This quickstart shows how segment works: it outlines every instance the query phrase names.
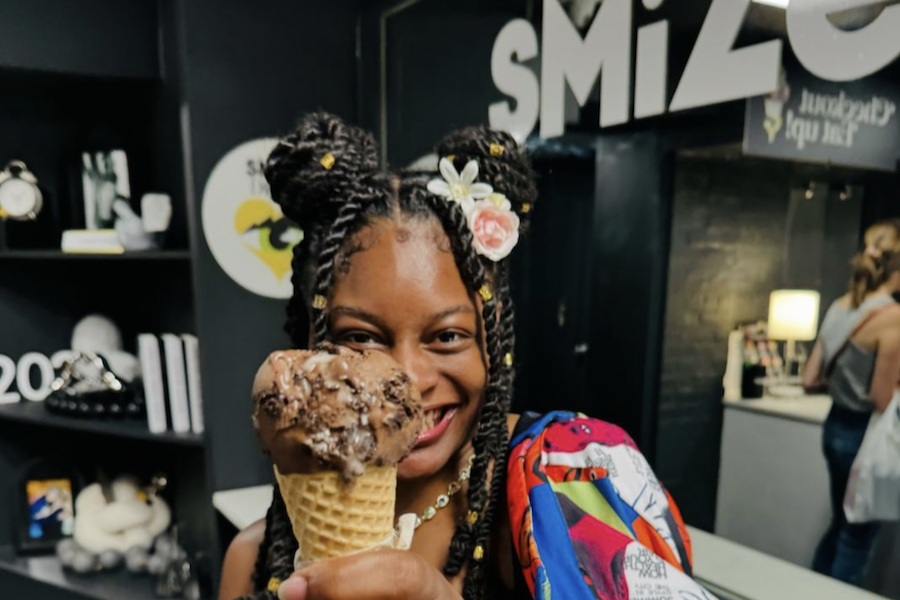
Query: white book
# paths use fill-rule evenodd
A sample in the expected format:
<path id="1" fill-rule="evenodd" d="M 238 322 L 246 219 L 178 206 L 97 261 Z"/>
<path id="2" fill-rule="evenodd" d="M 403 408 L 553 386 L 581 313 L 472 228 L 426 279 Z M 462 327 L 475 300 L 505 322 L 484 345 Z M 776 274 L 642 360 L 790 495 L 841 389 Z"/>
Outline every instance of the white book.
<path id="1" fill-rule="evenodd" d="M 121 254 L 125 251 L 119 239 L 117 232 L 113 229 L 100 229 L 96 230 L 67 230 L 63 232 L 61 240 L 61 248 L 64 253 L 71 254 Z"/>
<path id="2" fill-rule="evenodd" d="M 204 430 L 203 410 L 200 371 L 199 344 L 197 336 L 185 333 L 182 337 L 184 342 L 187 373 L 187 378 L 191 425 L 193 433 L 202 434 Z"/>
<path id="3" fill-rule="evenodd" d="M 148 425 L 149 430 L 153 433 L 164 433 L 167 428 L 165 394 L 163 382 L 162 366 L 159 342 L 156 336 L 152 334 L 139 334 L 138 339 L 139 354 L 141 365 Z"/>
<path id="4" fill-rule="evenodd" d="M 187 386 L 183 343 L 180 337 L 173 334 L 162 334 L 161 337 L 165 351 L 166 378 L 168 386 L 169 407 L 173 431 L 180 433 L 190 432 L 191 428 L 188 400 L 188 390 Z"/>

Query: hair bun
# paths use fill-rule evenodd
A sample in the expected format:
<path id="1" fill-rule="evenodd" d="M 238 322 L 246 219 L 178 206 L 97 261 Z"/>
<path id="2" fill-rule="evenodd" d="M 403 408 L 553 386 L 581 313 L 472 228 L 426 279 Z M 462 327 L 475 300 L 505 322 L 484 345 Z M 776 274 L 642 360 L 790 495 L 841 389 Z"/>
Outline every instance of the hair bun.
<path id="1" fill-rule="evenodd" d="M 520 146 L 510 134 L 484 126 L 476 126 L 462 129 L 450 134 L 441 141 L 436 150 L 440 158 L 451 157 L 455 167 L 460 171 L 469 160 L 476 160 L 479 166 L 479 181 L 490 184 L 496 192 L 504 194 L 510 202 L 514 211 L 518 214 L 524 228 L 537 197 L 537 189 L 534 172 L 524 148 Z"/>
<path id="2" fill-rule="evenodd" d="M 281 207 L 286 216 L 303 226 L 335 212 L 361 181 L 378 173 L 379 163 L 376 142 L 370 134 L 328 113 L 318 112 L 303 117 L 294 132 L 282 139 L 268 157 L 264 173 L 271 189 L 272 197 Z"/>

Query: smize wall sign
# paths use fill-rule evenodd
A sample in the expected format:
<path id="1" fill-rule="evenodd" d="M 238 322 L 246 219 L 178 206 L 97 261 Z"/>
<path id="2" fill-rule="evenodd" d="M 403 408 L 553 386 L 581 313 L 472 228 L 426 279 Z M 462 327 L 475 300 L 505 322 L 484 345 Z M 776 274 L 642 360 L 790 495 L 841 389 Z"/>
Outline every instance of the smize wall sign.
<path id="1" fill-rule="evenodd" d="M 205 186 L 202 203 L 202 225 L 207 243 L 214 257 L 223 270 L 236 282 L 248 290 L 262 296 L 274 298 L 289 298 L 293 290 L 291 280 L 293 247 L 302 240 L 302 232 L 290 221 L 284 217 L 279 206 L 272 201 L 268 184 L 263 173 L 263 164 L 278 140 L 272 138 L 262 138 L 241 144 L 230 151 L 215 166 Z"/>
<path id="2" fill-rule="evenodd" d="M 667 103 L 667 80 L 669 23 L 665 19 L 637 29 L 636 58 L 632 67 L 633 0 L 604 0 L 583 39 L 557 0 L 543 0 L 543 10 L 540 82 L 532 70 L 520 63 L 539 57 L 538 36 L 530 23 L 522 18 L 509 22 L 499 33 L 493 46 L 491 69 L 496 88 L 516 101 L 502 101 L 489 106 L 490 125 L 509 131 L 522 140 L 530 134 L 540 117 L 540 137 L 553 137 L 563 134 L 565 86 L 569 85 L 580 107 L 584 105 L 596 81 L 600 79 L 600 127 L 627 123 L 633 115 L 636 119 L 766 94 L 778 89 L 783 41 L 772 40 L 737 49 L 732 48 L 751 0 L 713 0 L 671 102 Z M 869 25 L 849 32 L 832 25 L 828 15 L 873 4 L 875 0 L 789 0 L 786 17 L 789 43 L 802 65 L 817 78 L 832 81 L 851 81 L 870 75 L 892 62 L 900 53 L 900 6 L 887 6 Z M 651 11 L 659 8 L 665 0 L 642 0 L 644 7 Z M 629 114 L 633 95 L 633 114 Z"/>

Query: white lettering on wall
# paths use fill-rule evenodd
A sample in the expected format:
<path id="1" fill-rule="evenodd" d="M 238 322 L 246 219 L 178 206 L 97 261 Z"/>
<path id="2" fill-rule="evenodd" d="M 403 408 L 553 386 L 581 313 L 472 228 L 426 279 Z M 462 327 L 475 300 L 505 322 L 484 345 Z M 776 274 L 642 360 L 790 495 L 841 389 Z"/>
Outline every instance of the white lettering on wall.
<path id="1" fill-rule="evenodd" d="M 733 46 L 751 0 L 713 0 L 706 18 L 670 105 L 672 111 L 683 110 L 767 93 L 777 88 L 782 46 L 781 40 L 774 40 L 735 50 Z"/>
<path id="2" fill-rule="evenodd" d="M 489 118 L 492 126 L 507 131 L 520 140 L 524 140 L 535 127 L 539 114 L 540 93 L 539 82 L 532 70 L 513 61 L 523 62 L 536 58 L 539 52 L 537 36 L 532 26 L 525 19 L 516 19 L 505 25 L 496 39 L 492 52 L 491 71 L 496 88 L 516 101 L 516 110 L 511 109 L 508 101 L 502 101 L 489 105 Z"/>
<path id="3" fill-rule="evenodd" d="M 900 55 L 900 6 L 887 6 L 868 26 L 852 31 L 843 31 L 829 21 L 828 14 L 874 4 L 873 0 L 791 0 L 787 9 L 787 27 L 791 46 L 802 65 L 814 75 L 830 81 L 851 81 L 867 76 L 888 65 Z"/>
<path id="4" fill-rule="evenodd" d="M 667 70 L 668 37 L 669 25 L 667 21 L 661 21 L 639 28 L 637 36 L 637 45 L 634 116 L 640 118 L 663 114 L 666 110 L 667 92 L 666 88 Z"/>
<path id="5" fill-rule="evenodd" d="M 571 89 L 580 107 L 584 105 L 599 76 L 600 82 L 600 127 L 628 123 L 631 97 L 631 70 L 632 0 L 604 0 L 583 40 L 558 0 L 543 1 L 543 50 L 541 54 L 541 81 L 522 63 L 538 56 L 538 36 L 530 23 L 520 18 L 506 25 L 497 37 L 492 54 L 492 73 L 496 87 L 517 102 L 515 111 L 506 100 L 489 106 L 490 125 L 510 131 L 520 140 L 531 133 L 540 114 L 542 137 L 553 137 L 564 133 L 565 85 Z M 750 0 L 713 0 L 668 110 L 676 111 L 770 93 L 777 88 L 782 46 L 779 39 L 737 49 L 733 48 Z M 872 23 L 856 31 L 842 31 L 826 18 L 834 12 L 872 4 L 872 0 L 792 0 L 787 9 L 788 39 L 804 66 L 819 78 L 834 81 L 848 81 L 872 74 L 900 56 L 900 6 L 887 6 Z M 641 27 L 637 33 L 634 118 L 641 118 L 665 113 L 669 23 L 661 21 Z M 888 122 L 896 107 L 879 107 L 876 99 L 848 109 Z M 796 122 L 794 132 L 799 139 L 808 140 L 806 125 Z M 839 136 L 831 126 L 828 139 L 851 139 L 855 130 Z M 642 0 L 648 10 L 657 9 L 664 0 Z"/>
<path id="6" fill-rule="evenodd" d="M 624 123 L 629 120 L 631 63 L 631 44 L 632 0 L 604 0 L 583 40 L 557 0 L 545 0 L 543 4 L 543 26 L 544 44 L 541 67 L 541 137 L 554 137 L 564 133 L 564 113 L 565 85 L 568 84 L 580 106 L 584 106 L 599 74 L 600 80 L 600 111 L 599 122 L 601 127 Z"/>

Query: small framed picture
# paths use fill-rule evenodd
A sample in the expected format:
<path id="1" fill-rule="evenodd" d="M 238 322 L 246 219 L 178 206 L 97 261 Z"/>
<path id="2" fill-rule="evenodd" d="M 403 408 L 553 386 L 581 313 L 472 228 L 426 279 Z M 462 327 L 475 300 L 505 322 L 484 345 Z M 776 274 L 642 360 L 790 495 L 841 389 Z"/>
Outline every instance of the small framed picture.
<path id="1" fill-rule="evenodd" d="M 112 204 L 117 200 L 129 201 L 131 196 L 129 172 L 127 156 L 122 149 L 97 152 L 86 152 L 82 154 L 82 183 L 84 200 L 85 222 L 87 229 L 109 229 L 113 227 L 116 217 Z"/>
<path id="2" fill-rule="evenodd" d="M 75 513 L 75 498 L 80 488 L 80 479 L 74 469 L 63 461 L 43 460 L 32 463 L 24 469 L 19 479 L 18 508 L 14 517 L 17 527 L 17 547 L 20 552 L 52 551 L 60 540 L 71 537 L 74 533 Z"/>

